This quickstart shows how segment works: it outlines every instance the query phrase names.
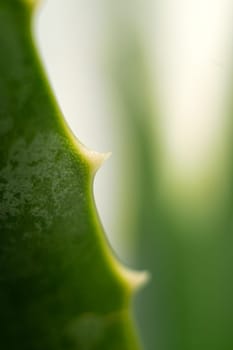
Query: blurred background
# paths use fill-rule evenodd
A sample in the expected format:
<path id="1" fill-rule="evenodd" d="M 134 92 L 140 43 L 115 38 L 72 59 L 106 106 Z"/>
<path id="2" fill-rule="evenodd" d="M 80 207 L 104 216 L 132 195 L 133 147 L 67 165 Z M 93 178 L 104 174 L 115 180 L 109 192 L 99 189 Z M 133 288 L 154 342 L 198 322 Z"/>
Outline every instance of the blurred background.
<path id="1" fill-rule="evenodd" d="M 78 139 L 89 148 L 102 152 L 112 152 L 112 156 L 100 170 L 97 175 L 94 189 L 98 212 L 113 249 L 122 260 L 132 267 L 149 269 L 153 273 L 153 244 L 147 260 L 141 259 L 138 250 L 142 244 L 142 237 L 147 240 L 156 225 L 154 212 L 157 204 L 153 200 L 159 191 L 178 197 L 178 204 L 187 210 L 187 203 L 195 202 L 197 207 L 203 206 L 203 198 L 210 195 L 224 176 L 225 157 L 228 147 L 226 134 L 229 127 L 229 113 L 231 102 L 233 47 L 233 4 L 231 0 L 126 0 L 122 1 L 106 0 L 47 0 L 42 3 L 36 19 L 35 28 L 38 45 L 52 85 L 65 118 Z M 143 338 L 149 340 L 153 332 L 152 328 Z M 147 340 L 147 349 L 155 349 L 154 345 Z M 143 314 L 139 312 L 139 316 L 148 317 L 146 306 Z"/>
<path id="2" fill-rule="evenodd" d="M 232 30 L 233 5 L 231 0 L 172 0 L 156 1 L 150 0 L 142 1 L 84 0 L 49 0 L 42 3 L 36 22 L 36 34 L 40 50 L 52 85 L 64 115 L 73 131 L 80 141 L 90 148 L 102 152 L 113 152 L 112 156 L 98 173 L 95 183 L 95 196 L 101 219 L 113 245 L 119 254 L 124 248 L 118 239 L 119 231 L 124 230 L 124 220 L 119 210 L 123 207 L 119 204 L 126 188 L 127 179 L 123 177 L 122 160 L 126 161 L 123 138 L 128 138 L 119 121 L 124 113 L 119 97 L 113 86 L 114 78 L 111 65 L 114 65 L 114 50 L 120 57 L 127 44 L 127 37 L 134 35 L 138 41 L 146 61 L 149 78 L 150 97 L 155 109 L 159 110 L 162 122 L 164 142 L 169 156 L 178 168 L 187 171 L 195 167 L 202 167 L 205 155 L 221 135 L 219 131 L 223 126 L 227 92 L 231 83 L 230 74 L 231 70 L 233 37 Z M 142 93 L 149 86 L 140 86 Z M 125 70 L 126 63 L 122 61 L 122 70 Z M 122 252 L 123 256 L 130 253 Z"/>

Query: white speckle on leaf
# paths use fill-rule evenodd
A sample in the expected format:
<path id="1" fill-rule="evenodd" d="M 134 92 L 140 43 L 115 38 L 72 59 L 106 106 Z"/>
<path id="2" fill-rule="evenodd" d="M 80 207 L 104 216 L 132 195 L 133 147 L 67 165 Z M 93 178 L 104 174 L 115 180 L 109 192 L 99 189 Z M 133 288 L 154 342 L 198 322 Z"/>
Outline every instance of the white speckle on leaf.
<path id="1" fill-rule="evenodd" d="M 3 220 L 12 217 L 23 217 L 25 213 L 31 217 L 34 223 L 34 226 L 39 232 L 50 226 L 55 218 L 60 217 L 69 216 L 73 208 L 66 208 L 69 210 L 64 210 L 64 206 L 66 199 L 74 190 L 74 186 L 72 180 L 75 175 L 72 159 L 72 154 L 67 151 L 66 140 L 59 135 L 53 133 L 45 134 L 39 133 L 29 144 L 22 138 L 18 138 L 14 143 L 9 151 L 8 159 L 6 165 L 0 172 L 0 221 L 4 223 L 4 221 L 9 223 L 9 220 Z"/>

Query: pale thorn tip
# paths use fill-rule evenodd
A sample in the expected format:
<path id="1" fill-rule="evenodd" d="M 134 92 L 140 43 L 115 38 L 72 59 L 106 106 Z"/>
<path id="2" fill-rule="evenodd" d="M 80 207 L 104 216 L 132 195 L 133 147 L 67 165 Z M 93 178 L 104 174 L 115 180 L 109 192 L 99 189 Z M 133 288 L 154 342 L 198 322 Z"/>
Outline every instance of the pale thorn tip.
<path id="1" fill-rule="evenodd" d="M 111 152 L 103 153 L 101 153 L 93 151 L 89 151 L 88 153 L 88 157 L 91 163 L 93 173 L 95 174 L 101 167 L 106 160 L 111 156 Z"/>
<path id="2" fill-rule="evenodd" d="M 136 271 L 125 268 L 124 267 L 122 272 L 124 277 L 125 277 L 128 282 L 130 287 L 133 292 L 137 291 L 147 284 L 150 279 L 150 275 L 148 271 Z"/>
<path id="3" fill-rule="evenodd" d="M 80 143 L 79 146 L 80 147 L 82 152 L 89 163 L 93 172 L 94 175 L 97 171 L 103 164 L 111 155 L 112 153 L 110 152 L 102 153 L 90 150 L 87 147 Z"/>

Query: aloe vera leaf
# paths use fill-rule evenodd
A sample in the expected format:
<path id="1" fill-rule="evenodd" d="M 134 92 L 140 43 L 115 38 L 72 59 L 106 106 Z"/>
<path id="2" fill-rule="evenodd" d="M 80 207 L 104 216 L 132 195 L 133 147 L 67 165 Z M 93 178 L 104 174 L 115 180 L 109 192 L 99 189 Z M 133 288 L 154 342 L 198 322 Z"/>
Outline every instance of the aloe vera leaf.
<path id="1" fill-rule="evenodd" d="M 1 137 L 0 150 L 0 343 L 2 349 L 46 350 L 59 349 L 97 350 L 110 349 L 132 350 L 141 348 L 133 326 L 130 308 L 132 294 L 141 277 L 125 269 L 115 260 L 104 238 L 102 227 L 96 212 L 92 191 L 93 177 L 105 156 L 89 151 L 76 140 L 68 128 L 54 100 L 36 52 L 31 32 L 31 18 L 35 2 L 19 0 L 0 0 L 0 131 Z"/>

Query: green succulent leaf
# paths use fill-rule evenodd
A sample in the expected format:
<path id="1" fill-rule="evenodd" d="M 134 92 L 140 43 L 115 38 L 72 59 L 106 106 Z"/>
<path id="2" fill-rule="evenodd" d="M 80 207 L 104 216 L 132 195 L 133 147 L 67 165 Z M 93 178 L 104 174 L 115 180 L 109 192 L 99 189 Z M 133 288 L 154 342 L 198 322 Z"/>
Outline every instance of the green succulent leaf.
<path id="1" fill-rule="evenodd" d="M 104 238 L 103 230 L 96 212 L 92 191 L 93 176 L 106 156 L 89 151 L 77 141 L 68 128 L 54 100 L 37 56 L 31 33 L 31 12 L 35 1 L 11 0 L 0 0 L 0 133 L 1 137 L 0 148 L 0 326 L 0 349 L 47 350 L 72 349 L 85 350 L 132 350 L 140 348 L 132 324 L 130 308 L 132 293 L 144 276 L 133 273 L 122 267 L 114 258 Z"/>

